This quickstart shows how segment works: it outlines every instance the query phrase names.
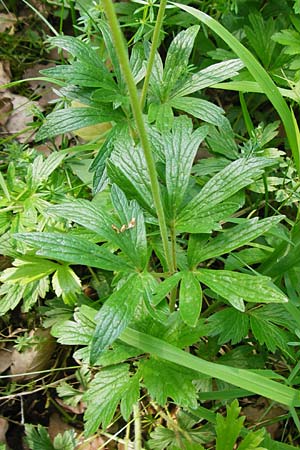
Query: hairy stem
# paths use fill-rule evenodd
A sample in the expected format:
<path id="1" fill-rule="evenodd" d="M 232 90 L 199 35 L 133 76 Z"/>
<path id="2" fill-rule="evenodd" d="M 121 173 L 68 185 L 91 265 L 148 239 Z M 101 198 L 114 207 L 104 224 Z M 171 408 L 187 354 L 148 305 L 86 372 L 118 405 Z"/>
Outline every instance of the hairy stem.
<path id="1" fill-rule="evenodd" d="M 134 450 L 141 450 L 142 446 L 141 426 L 141 419 L 140 415 L 139 404 L 137 403 L 133 405 L 134 422 L 135 440 L 135 445 Z"/>
<path id="2" fill-rule="evenodd" d="M 168 234 L 164 212 L 162 203 L 160 190 L 155 163 L 148 137 L 136 86 L 130 67 L 128 55 L 124 40 L 116 15 L 113 4 L 111 0 L 103 0 L 102 4 L 108 20 L 118 57 L 127 86 L 131 105 L 137 129 L 143 150 L 149 174 L 153 199 L 158 219 L 163 247 L 168 266 L 168 270 L 172 273 L 174 272 L 174 265 L 172 259 L 172 254 L 168 240 Z"/>
<path id="3" fill-rule="evenodd" d="M 167 0 L 161 0 L 158 13 L 154 30 L 153 35 L 150 53 L 143 86 L 142 90 L 141 99 L 141 109 L 143 110 L 145 105 L 148 88 L 151 74 L 154 62 L 155 57 L 155 53 L 158 47 L 159 41 L 159 37 L 163 22 L 165 9 L 166 8 Z"/>

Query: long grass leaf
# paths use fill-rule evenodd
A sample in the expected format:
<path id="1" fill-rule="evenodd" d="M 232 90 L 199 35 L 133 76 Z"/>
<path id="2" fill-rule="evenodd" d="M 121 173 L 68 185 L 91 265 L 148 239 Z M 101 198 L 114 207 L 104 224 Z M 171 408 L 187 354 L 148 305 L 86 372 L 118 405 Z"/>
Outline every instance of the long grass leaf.
<path id="1" fill-rule="evenodd" d="M 295 407 L 300 406 L 300 394 L 297 390 L 264 377 L 248 370 L 236 368 L 210 362 L 197 357 L 159 339 L 155 337 L 127 328 L 119 338 L 124 342 L 138 348 L 147 353 L 151 353 L 161 358 L 206 375 L 226 382 L 283 404 L 289 407 Z"/>

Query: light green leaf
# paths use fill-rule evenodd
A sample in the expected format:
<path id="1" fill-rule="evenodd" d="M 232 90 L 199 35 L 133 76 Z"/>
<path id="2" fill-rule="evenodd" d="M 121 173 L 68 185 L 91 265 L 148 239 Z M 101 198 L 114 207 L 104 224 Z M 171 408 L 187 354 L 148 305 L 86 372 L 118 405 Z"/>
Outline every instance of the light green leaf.
<path id="1" fill-rule="evenodd" d="M 173 122 L 174 116 L 171 105 L 171 104 L 167 102 L 165 103 L 160 104 L 154 103 L 150 103 L 149 108 L 149 121 L 150 123 L 155 122 L 157 129 L 163 133 L 171 128 Z"/>
<path id="2" fill-rule="evenodd" d="M 192 327 L 196 326 L 198 321 L 201 310 L 202 302 L 202 292 L 201 287 L 197 279 L 192 272 L 187 271 L 183 273 L 180 286 L 179 302 L 180 306 L 179 310 L 182 319 L 186 324 Z"/>
<path id="3" fill-rule="evenodd" d="M 123 408 L 127 417 L 130 406 L 129 403 L 130 400 L 137 401 L 134 395 L 128 395 L 127 391 L 133 390 L 130 376 L 129 367 L 127 364 L 112 366 L 103 369 L 98 373 L 97 373 L 88 390 L 84 395 L 83 399 L 87 404 L 87 408 L 83 418 L 86 420 L 85 431 L 86 437 L 96 432 L 101 423 L 103 429 L 106 429 L 112 420 L 119 402 L 123 399 L 124 396 L 127 397 L 125 401 L 126 405 L 123 404 Z"/>
<path id="4" fill-rule="evenodd" d="M 52 273 L 60 267 L 57 263 L 45 259 L 39 258 L 31 258 L 28 260 L 15 260 L 13 264 L 18 267 L 7 268 L 3 271 L 1 275 L 1 282 L 18 283 L 24 285 L 33 281 L 38 280 Z"/>
<path id="5" fill-rule="evenodd" d="M 241 431 L 245 418 L 244 416 L 238 417 L 240 413 L 241 409 L 238 405 L 238 401 L 234 400 L 231 404 L 226 406 L 226 410 L 227 414 L 224 418 L 219 412 L 216 417 L 216 433 L 217 437 L 216 442 L 216 450 L 232 450 L 237 439 Z"/>
<path id="6" fill-rule="evenodd" d="M 81 290 L 81 283 L 80 279 L 70 267 L 66 265 L 60 265 L 56 271 L 52 278 L 52 284 L 54 289 L 57 296 L 62 296 L 63 300 L 68 304 L 75 304 L 76 300 L 76 296 Z"/>
<path id="7" fill-rule="evenodd" d="M 13 235 L 16 239 L 26 243 L 31 246 L 38 249 L 35 254 L 49 258 L 67 262 L 71 264 L 80 264 L 95 267 L 106 270 L 127 270 L 131 268 L 121 257 L 113 254 L 103 246 L 102 247 L 82 239 L 78 237 L 74 237 L 65 233 L 21 233 Z"/>
<path id="8" fill-rule="evenodd" d="M 116 340 L 121 333 L 128 325 L 134 316 L 136 308 L 143 296 L 142 286 L 141 281 L 138 275 L 133 275 L 121 286 L 119 290 L 115 291 L 104 304 L 95 317 L 96 327 L 91 346 L 91 352 L 90 356 L 91 364 L 94 364 L 103 351 Z"/>
<path id="9" fill-rule="evenodd" d="M 230 59 L 210 66 L 194 74 L 192 74 L 176 92 L 176 96 L 185 96 L 194 92 L 201 90 L 210 86 L 214 84 L 219 83 L 227 79 L 238 75 L 238 71 L 244 67 L 244 63 L 239 59 Z"/>
<path id="10" fill-rule="evenodd" d="M 74 320 L 68 320 L 61 322 L 56 322 L 52 328 L 51 334 L 56 337 L 58 342 L 64 345 L 82 345 L 86 346 L 90 344 L 95 328 L 95 322 L 93 318 L 96 314 L 96 310 L 89 308 L 90 311 L 89 318 L 85 311 L 88 307 L 82 307 L 74 313 Z"/>
<path id="11" fill-rule="evenodd" d="M 182 116 L 175 119 L 173 125 L 172 132 L 165 132 L 162 137 L 165 150 L 165 165 L 166 183 L 168 194 L 167 200 L 168 206 L 167 211 L 171 218 L 175 218 L 177 209 L 180 207 L 187 189 L 190 178 L 190 174 L 193 162 L 200 144 L 208 133 L 208 127 L 200 127 L 193 133 L 192 121 L 185 116 Z"/>
<path id="12" fill-rule="evenodd" d="M 7 312 L 11 309 L 14 309 L 22 299 L 23 297 L 26 286 L 21 286 L 17 284 L 4 283 L 0 288 L 0 316 L 4 315 Z"/>
<path id="13" fill-rule="evenodd" d="M 194 197 L 185 207 L 179 215 L 177 224 L 181 230 L 184 224 L 188 222 L 195 222 L 199 221 L 199 216 L 204 215 L 210 216 L 214 206 L 218 205 L 223 202 L 243 188 L 250 184 L 263 173 L 263 169 L 277 163 L 273 159 L 261 158 L 241 158 L 231 163 L 208 181 L 201 190 L 199 194 Z M 190 232 L 195 232 L 202 233 L 207 231 L 194 230 Z"/>
<path id="14" fill-rule="evenodd" d="M 198 377 L 193 371 L 189 371 L 178 365 L 166 362 L 166 361 L 151 357 L 148 359 L 142 360 L 139 367 L 139 376 L 143 378 L 145 386 L 148 390 L 151 397 L 153 399 L 161 405 L 165 405 L 170 397 L 176 404 L 181 406 L 192 407 L 197 405 L 197 400 L 196 389 L 192 382 Z"/>
<path id="15" fill-rule="evenodd" d="M 163 75 L 163 85 L 162 89 L 164 94 L 168 93 L 172 90 L 175 85 L 177 80 L 187 73 L 187 68 L 189 60 L 190 54 L 191 54 L 196 36 L 199 30 L 199 26 L 197 25 L 191 27 L 186 30 L 182 31 L 175 37 L 171 43 L 167 53 Z"/>
<path id="16" fill-rule="evenodd" d="M 238 450 L 255 450 L 253 449 L 262 450 L 268 450 L 267 448 L 263 447 L 260 446 L 260 445 L 264 439 L 265 435 L 265 429 L 260 429 L 256 431 L 250 431 L 239 445 Z"/>
<path id="17" fill-rule="evenodd" d="M 187 113 L 195 117 L 213 125 L 222 126 L 224 120 L 223 115 L 224 111 L 219 107 L 210 102 L 202 99 L 190 97 L 182 97 L 176 96 L 170 100 L 170 104 L 173 108 L 178 109 Z"/>
<path id="18" fill-rule="evenodd" d="M 275 216 L 260 220 L 257 218 L 250 219 L 239 225 L 233 227 L 219 234 L 217 237 L 213 238 L 202 246 L 197 253 L 194 253 L 192 259 L 190 258 L 189 262 L 192 267 L 196 266 L 202 261 L 217 257 L 223 254 L 228 253 L 235 249 L 248 244 L 259 236 L 265 233 L 273 226 L 279 223 L 285 216 Z"/>
<path id="19" fill-rule="evenodd" d="M 213 291 L 225 298 L 235 307 L 234 301 L 239 302 L 241 298 L 248 302 L 259 303 L 283 303 L 288 301 L 287 297 L 274 285 L 272 283 L 270 277 L 260 276 L 254 276 L 241 273 L 222 270 L 215 270 L 201 269 L 197 274 L 199 280 L 206 285 Z"/>
<path id="20" fill-rule="evenodd" d="M 60 152 L 52 152 L 45 160 L 42 155 L 37 156 L 34 160 L 32 167 L 32 181 L 33 187 L 37 186 L 40 183 L 48 179 L 48 178 L 55 170 L 61 163 L 66 156 L 66 153 Z"/>
<path id="21" fill-rule="evenodd" d="M 107 122 L 120 118 L 118 111 L 114 110 L 108 106 L 101 104 L 101 108 L 89 107 L 68 108 L 52 112 L 47 116 L 46 121 L 41 127 L 36 135 L 36 140 L 40 141 L 41 140 L 89 126 L 95 125 L 100 123 Z"/>
<path id="22" fill-rule="evenodd" d="M 126 386 L 126 390 L 123 394 L 121 401 L 121 405 L 120 410 L 123 417 L 126 421 L 128 421 L 132 412 L 132 408 L 134 404 L 136 404 L 139 398 L 140 388 L 139 383 L 139 379 L 138 375 L 134 375 L 136 376 L 131 377 L 127 383 Z"/>

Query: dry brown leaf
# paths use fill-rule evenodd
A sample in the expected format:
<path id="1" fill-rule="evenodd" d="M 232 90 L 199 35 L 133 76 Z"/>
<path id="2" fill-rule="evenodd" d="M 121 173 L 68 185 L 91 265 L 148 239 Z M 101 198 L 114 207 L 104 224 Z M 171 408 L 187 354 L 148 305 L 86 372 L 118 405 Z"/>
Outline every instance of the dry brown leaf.
<path id="1" fill-rule="evenodd" d="M 6 444 L 6 433 L 8 429 L 9 425 L 7 420 L 5 418 L 1 417 L 0 418 L 0 443 L 2 444 Z"/>
<path id="2" fill-rule="evenodd" d="M 29 372 L 37 372 L 49 368 L 51 364 L 51 357 L 55 349 L 55 340 L 50 334 L 49 330 L 38 329 L 31 332 L 29 335 L 41 338 L 40 342 L 29 349 L 21 353 L 15 349 L 12 351 L 12 362 L 10 372 L 13 375 L 20 375 L 12 378 L 16 381 L 21 381 L 36 377 L 36 375 L 21 375 Z"/>
<path id="3" fill-rule="evenodd" d="M 97 450 L 101 447 L 104 449 L 102 450 L 107 450 L 107 447 L 103 447 L 104 444 L 105 446 L 106 438 L 105 440 L 100 436 L 96 435 L 93 437 L 89 438 L 82 443 L 77 446 L 75 450 Z"/>
<path id="4" fill-rule="evenodd" d="M 56 99 L 57 97 L 53 90 L 53 84 L 49 83 L 42 80 L 32 80 L 27 83 L 36 94 L 42 96 L 38 101 L 41 106 L 43 107 L 47 106 L 50 101 Z M 37 64 L 32 67 L 27 69 L 24 73 L 24 78 L 32 78 L 41 77 L 40 70 L 49 68 L 55 66 L 55 63 L 50 63 L 46 65 L 41 64 Z"/>
<path id="5" fill-rule="evenodd" d="M 59 433 L 62 434 L 66 431 L 72 429 L 72 427 L 68 424 L 64 422 L 59 414 L 55 412 L 56 413 L 51 414 L 49 421 L 48 432 L 51 439 L 53 441 L 54 439 Z"/>
<path id="6" fill-rule="evenodd" d="M 2 373 L 6 371 L 10 366 L 12 361 L 12 351 L 4 348 L 5 349 L 0 349 L 0 373 Z"/>
<path id="7" fill-rule="evenodd" d="M 11 74 L 9 61 L 0 61 L 0 86 L 5 84 L 10 83 L 11 79 Z"/>
<path id="8" fill-rule="evenodd" d="M 33 102 L 24 96 L 16 95 L 7 92 L 7 95 L 11 98 L 13 109 L 7 122 L 5 126 L 6 130 L 11 134 L 15 134 L 20 132 L 26 129 L 28 123 L 33 121 L 33 115 L 30 111 L 30 106 L 37 103 Z M 22 143 L 32 141 L 34 137 L 33 131 L 27 131 L 18 136 L 17 139 Z"/>
<path id="9" fill-rule="evenodd" d="M 59 398 L 55 398 L 56 402 L 64 409 L 72 413 L 77 414 L 83 414 L 86 409 L 86 404 L 82 402 L 79 402 L 75 407 L 67 404 L 62 400 Z"/>
<path id="10" fill-rule="evenodd" d="M 17 19 L 15 15 L 11 13 L 8 14 L 0 13 L 0 33 L 8 32 L 9 35 L 13 35 L 15 30 L 15 25 L 17 21 Z"/>

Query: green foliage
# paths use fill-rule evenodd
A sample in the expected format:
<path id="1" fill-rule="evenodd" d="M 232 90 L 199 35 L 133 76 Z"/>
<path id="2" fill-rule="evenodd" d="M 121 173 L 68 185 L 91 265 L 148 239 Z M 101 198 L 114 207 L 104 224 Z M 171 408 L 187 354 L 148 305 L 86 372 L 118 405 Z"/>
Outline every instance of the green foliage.
<path id="1" fill-rule="evenodd" d="M 54 439 L 53 444 L 48 434 L 46 429 L 40 425 L 38 425 L 37 430 L 33 425 L 25 424 L 26 437 L 26 441 L 29 446 L 30 450 L 74 450 L 77 444 L 73 430 L 69 431 L 65 431 L 64 434 L 58 434 Z"/>
<path id="2" fill-rule="evenodd" d="M 146 28 L 154 19 L 157 4 L 144 2 L 136 14 L 145 13 L 145 25 L 131 37 L 133 44 L 124 48 L 112 1 L 104 0 L 102 6 L 107 17 L 93 9 L 98 36 L 88 43 L 87 17 L 81 22 L 83 33 L 80 37 L 58 36 L 50 39 L 50 44 L 69 53 L 68 62 L 41 72 L 59 86 L 61 99 L 46 118 L 35 138 L 42 140 L 90 126 L 105 124 L 105 132 L 96 133 L 95 144 L 54 152 L 47 158 L 37 155 L 24 165 L 7 159 L 7 173 L 0 176 L 1 232 L 9 232 L 0 241 L 3 254 L 15 258 L 13 265 L 2 272 L 0 313 L 5 314 L 23 299 L 23 311 L 28 311 L 37 300 L 45 298 L 51 286 L 53 292 L 41 310 L 59 344 L 77 346 L 73 358 L 89 369 L 80 386 L 63 383 L 56 389 L 67 404 L 74 407 L 81 401 L 87 406 L 84 415 L 86 437 L 108 427 L 119 414 L 127 422 L 142 396 L 164 411 L 166 427 L 160 426 L 151 432 L 147 447 L 155 449 L 202 449 L 213 444 L 217 450 L 264 449 L 265 431 L 245 431 L 237 400 L 226 406 L 226 415 L 212 412 L 206 425 L 195 415 L 202 395 L 226 401 L 234 396 L 259 394 L 295 410 L 300 404 L 296 377 L 288 374 L 297 357 L 296 349 L 291 346 L 300 323 L 298 304 L 300 274 L 298 214 L 285 206 L 298 203 L 297 182 L 293 178 L 298 168 L 296 122 L 275 84 L 251 53 L 217 22 L 187 5 L 178 5 L 186 12 L 166 12 L 166 23 L 177 14 L 187 26 L 162 43 L 160 52 L 146 40 Z M 240 96 L 248 138 L 235 121 L 224 118 L 224 109 L 209 101 L 209 88 L 237 76 L 244 65 L 248 68 L 233 83 L 253 83 L 250 73 L 275 107 L 285 126 L 295 162 L 285 176 L 281 171 L 289 162 L 281 149 L 282 139 L 278 134 L 279 122 L 261 123 L 254 127 L 245 97 Z M 284 31 L 274 36 L 277 26 L 272 17 L 265 21 L 264 13 L 250 10 L 243 35 L 266 69 L 277 70 L 274 63 Z M 74 449 L 77 444 L 71 431 L 56 437 L 52 444 L 44 427 L 26 426 L 28 446 L 34 450 Z M 206 55 L 199 63 L 198 39 L 209 46 L 211 40 L 190 20 L 188 13 L 202 21 L 230 46 L 243 61 L 236 59 L 225 49 L 214 50 L 213 56 L 223 60 L 213 65 Z M 77 160 L 70 155 L 78 151 L 89 153 L 79 174 L 85 185 L 90 182 L 89 170 L 94 173 L 93 196 L 87 189 L 82 192 L 74 174 Z M 267 353 L 276 353 L 284 367 L 278 377 L 276 370 L 256 372 L 249 369 L 270 368 Z M 126 24 L 133 4 L 115 4 Z M 150 81 L 144 104 L 138 95 L 148 77 Z M 241 2 L 228 2 L 224 14 L 239 8 Z M 86 284 L 93 288 L 91 299 L 80 292 Z M 152 53 L 155 57 L 153 67 L 148 65 Z M 173 421 L 169 403 L 175 404 Z M 209 150 L 210 158 L 198 156 Z M 274 192 L 279 185 L 284 193 Z M 286 202 L 278 205 L 283 194 Z"/>

